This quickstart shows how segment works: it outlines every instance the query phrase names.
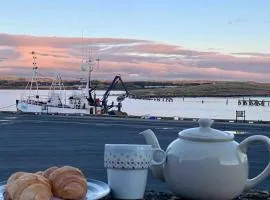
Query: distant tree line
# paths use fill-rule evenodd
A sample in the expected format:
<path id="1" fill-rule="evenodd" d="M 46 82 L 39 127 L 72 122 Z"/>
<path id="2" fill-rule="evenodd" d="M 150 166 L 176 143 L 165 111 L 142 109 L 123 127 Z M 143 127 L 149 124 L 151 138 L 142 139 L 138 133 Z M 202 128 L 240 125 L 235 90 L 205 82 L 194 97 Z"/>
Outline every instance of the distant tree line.
<path id="1" fill-rule="evenodd" d="M 189 85 L 190 86 L 195 85 L 193 86 L 204 84 L 210 84 L 208 83 L 204 83 L 190 82 L 186 83 L 182 82 L 167 82 L 147 81 L 127 81 L 129 82 L 124 82 L 125 86 L 126 86 L 127 90 L 142 89 L 153 86 L 159 87 L 174 86 L 180 87 Z M 0 88 L 3 89 L 18 89 L 25 88 L 27 84 L 28 80 L 27 80 L 23 78 L 19 78 L 21 79 L 11 80 L 0 80 Z M 111 81 L 107 81 L 93 80 L 92 83 L 92 87 L 93 87 L 98 90 L 106 90 L 109 86 L 111 83 Z M 63 80 L 64 86 L 68 89 L 74 89 L 78 88 L 79 85 L 81 85 L 80 81 L 74 80 Z M 38 82 L 41 89 L 45 89 L 51 86 L 51 81 L 45 81 L 43 80 L 42 82 Z M 123 88 L 121 84 L 116 84 L 114 88 L 116 90 L 122 90 Z"/>

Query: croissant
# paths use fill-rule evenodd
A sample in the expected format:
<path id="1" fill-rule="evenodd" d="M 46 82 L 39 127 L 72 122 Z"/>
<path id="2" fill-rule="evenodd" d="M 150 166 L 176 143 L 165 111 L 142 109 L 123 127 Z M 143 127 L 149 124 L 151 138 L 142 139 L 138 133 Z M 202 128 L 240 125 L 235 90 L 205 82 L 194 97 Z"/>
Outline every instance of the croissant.
<path id="1" fill-rule="evenodd" d="M 55 166 L 54 166 L 52 167 L 51 167 L 45 170 L 43 174 L 43 175 L 45 178 L 49 178 L 50 174 L 55 170 L 59 168 Z"/>
<path id="2" fill-rule="evenodd" d="M 6 188 L 5 199 L 14 200 L 50 200 L 52 197 L 51 187 L 49 181 L 45 178 L 42 176 L 35 174 L 25 173 L 18 178 L 13 180 L 8 183 L 7 182 Z"/>
<path id="3" fill-rule="evenodd" d="M 22 176 L 27 174 L 31 174 L 30 173 L 24 172 L 17 172 L 13 174 L 8 178 L 7 183 L 8 184 L 15 180 L 16 180 Z"/>
<path id="4" fill-rule="evenodd" d="M 39 175 L 44 176 L 44 172 L 43 171 L 39 171 L 35 173 L 35 174 Z"/>
<path id="5" fill-rule="evenodd" d="M 56 169 L 50 174 L 49 179 L 51 183 L 54 196 L 60 198 L 64 199 L 81 200 L 85 198 L 86 197 L 87 189 L 88 189 L 87 182 L 82 172 L 78 169 L 74 167 L 69 166 L 66 166 Z"/>

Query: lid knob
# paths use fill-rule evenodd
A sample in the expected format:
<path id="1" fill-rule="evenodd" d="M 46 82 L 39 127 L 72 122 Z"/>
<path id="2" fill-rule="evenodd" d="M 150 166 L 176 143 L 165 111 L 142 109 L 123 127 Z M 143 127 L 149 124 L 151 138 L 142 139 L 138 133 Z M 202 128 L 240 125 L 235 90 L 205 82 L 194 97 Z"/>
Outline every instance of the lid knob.
<path id="1" fill-rule="evenodd" d="M 210 127 L 214 121 L 210 119 L 206 118 L 201 118 L 198 120 L 200 127 L 205 127 L 203 128 Z"/>

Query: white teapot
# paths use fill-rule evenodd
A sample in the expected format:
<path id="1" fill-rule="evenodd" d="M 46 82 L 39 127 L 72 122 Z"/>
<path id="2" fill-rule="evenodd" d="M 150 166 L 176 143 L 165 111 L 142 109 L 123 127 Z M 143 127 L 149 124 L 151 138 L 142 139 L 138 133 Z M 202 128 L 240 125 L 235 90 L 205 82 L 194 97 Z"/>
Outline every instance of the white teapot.
<path id="1" fill-rule="evenodd" d="M 176 196 L 194 199 L 211 200 L 228 200 L 240 195 L 243 190 L 251 188 L 265 179 L 269 175 L 270 169 L 270 163 L 259 175 L 252 179 L 248 179 L 248 166 L 247 149 L 250 143 L 257 141 L 266 143 L 270 155 L 270 140 L 267 136 L 258 135 L 250 136 L 240 143 L 235 142 L 233 134 L 221 131 L 211 128 L 213 120 L 209 119 L 199 119 L 199 123 L 200 127 L 187 129 L 180 132 L 178 139 L 174 140 L 167 148 L 166 153 L 166 160 L 164 164 L 151 167 L 151 171 L 155 177 L 167 182 L 169 186 Z M 149 129 L 140 133 L 145 137 L 147 143 L 156 148 L 160 148 L 158 141 L 154 133 Z M 160 160 L 164 159 L 164 154 L 157 154 Z"/>

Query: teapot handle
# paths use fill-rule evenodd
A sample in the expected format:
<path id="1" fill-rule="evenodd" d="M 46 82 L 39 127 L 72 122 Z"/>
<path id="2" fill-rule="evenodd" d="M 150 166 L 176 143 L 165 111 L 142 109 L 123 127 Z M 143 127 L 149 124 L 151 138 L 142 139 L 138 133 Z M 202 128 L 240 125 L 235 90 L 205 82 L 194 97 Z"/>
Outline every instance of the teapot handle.
<path id="1" fill-rule="evenodd" d="M 164 164 L 164 163 L 166 160 L 166 154 L 162 149 L 158 148 L 153 148 L 153 158 L 151 164 L 152 165 L 159 165 Z"/>
<path id="2" fill-rule="evenodd" d="M 247 138 L 239 144 L 239 147 L 242 152 L 247 153 L 248 146 L 252 143 L 255 142 L 261 142 L 265 143 L 268 149 L 269 155 L 270 157 L 270 140 L 267 136 L 259 135 L 255 135 Z M 268 177 L 270 169 L 270 160 L 266 168 L 257 176 L 251 179 L 248 179 L 244 189 L 246 190 L 251 188 L 253 187 L 264 180 L 264 179 Z"/>

